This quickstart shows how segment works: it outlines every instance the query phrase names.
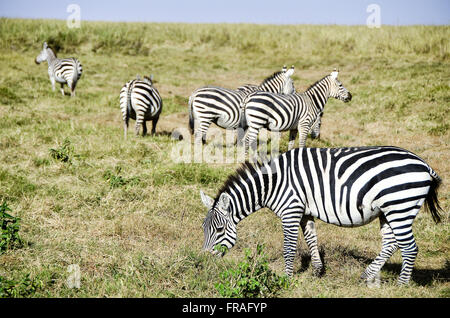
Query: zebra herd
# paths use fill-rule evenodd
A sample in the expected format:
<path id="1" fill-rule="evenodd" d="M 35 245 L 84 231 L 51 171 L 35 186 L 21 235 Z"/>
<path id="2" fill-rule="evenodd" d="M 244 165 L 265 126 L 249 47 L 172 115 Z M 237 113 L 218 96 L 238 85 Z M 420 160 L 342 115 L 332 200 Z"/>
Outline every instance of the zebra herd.
<path id="1" fill-rule="evenodd" d="M 299 227 L 311 252 L 311 262 L 315 274 L 319 275 L 324 271 L 319 251 L 314 219 L 343 227 L 355 227 L 367 224 L 379 218 L 382 241 L 381 251 L 360 277 L 370 284 L 379 284 L 381 268 L 396 250 L 400 250 L 402 257 L 402 266 L 398 284 L 409 284 L 418 249 L 412 230 L 413 221 L 424 204 L 437 224 L 440 220 L 437 191 L 442 179 L 423 159 L 409 151 L 394 146 L 381 146 L 342 148 L 305 148 L 306 138 L 309 133 L 318 138 L 325 105 L 330 96 L 348 103 L 353 96 L 338 79 L 339 72 L 335 70 L 313 84 L 304 92 L 296 93 L 292 78 L 294 66 L 281 70 L 266 78 L 260 85 L 246 84 L 234 90 L 212 86 L 199 88 L 191 94 L 188 105 L 189 125 L 195 144 L 205 143 L 207 130 L 213 122 L 221 128 L 238 130 L 238 144 L 244 144 L 246 151 L 254 147 L 258 132 L 263 128 L 273 131 L 289 131 L 288 151 L 268 161 L 246 162 L 225 181 L 214 199 L 200 191 L 201 201 L 209 210 L 203 223 L 204 239 L 203 249 L 220 256 L 234 246 L 237 238 L 237 224 L 252 213 L 266 207 L 272 210 L 281 220 L 283 226 L 285 271 L 291 277 L 294 272 L 294 257 L 296 253 Z M 143 136 L 147 133 L 146 121 L 152 121 L 152 136 L 162 110 L 162 98 L 153 84 L 152 77 L 137 78 L 125 83 L 120 92 L 120 104 L 126 137 L 130 117 L 136 121 L 135 130 L 137 135 L 143 126 Z M 36 64 L 48 60 L 48 71 L 53 90 L 56 82 L 60 83 L 64 95 L 63 85 L 67 83 L 73 96 L 82 72 L 81 63 L 76 59 L 58 59 L 45 42 L 43 48 L 36 60 Z M 299 148 L 293 148 L 297 132 L 299 136 Z"/>

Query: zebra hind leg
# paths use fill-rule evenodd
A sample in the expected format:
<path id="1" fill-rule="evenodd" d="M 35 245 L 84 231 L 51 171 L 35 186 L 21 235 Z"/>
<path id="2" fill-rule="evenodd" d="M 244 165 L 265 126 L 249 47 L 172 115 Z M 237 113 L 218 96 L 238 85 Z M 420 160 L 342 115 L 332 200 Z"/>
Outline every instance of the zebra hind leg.
<path id="1" fill-rule="evenodd" d="M 260 127 L 249 127 L 246 133 L 244 145 L 245 149 L 245 153 L 246 157 L 250 152 L 250 148 L 255 155 L 257 148 L 257 139 Z"/>
<path id="2" fill-rule="evenodd" d="M 207 131 L 211 123 L 210 121 L 196 121 L 194 125 L 194 143 L 197 144 L 206 144 Z"/>
<path id="3" fill-rule="evenodd" d="M 393 232 L 391 228 L 382 214 L 379 219 L 380 219 L 380 231 L 382 238 L 382 248 L 379 254 L 367 268 L 361 276 L 361 277 L 366 283 L 369 288 L 376 287 L 380 287 L 380 273 L 381 269 L 385 263 L 393 254 L 398 248 L 398 245 Z"/>
<path id="4" fill-rule="evenodd" d="M 124 120 L 124 127 L 123 125 L 124 129 L 124 137 L 126 140 L 127 136 L 128 126 L 129 122 L 128 118 Z"/>
<path id="5" fill-rule="evenodd" d="M 153 137 L 154 136 L 156 132 L 156 126 L 159 119 L 159 116 L 158 116 L 153 119 L 152 120 L 152 129 L 151 133 Z"/>
<path id="6" fill-rule="evenodd" d="M 65 84 L 61 83 L 61 89 L 60 90 L 63 96 L 65 96 L 64 89 L 64 85 Z"/>
<path id="7" fill-rule="evenodd" d="M 244 144 L 244 140 L 246 132 L 242 127 L 239 127 L 235 130 L 237 130 L 237 134 L 236 143 L 237 146 L 243 146 Z"/>
<path id="8" fill-rule="evenodd" d="M 143 121 L 142 125 L 143 127 L 143 133 L 142 135 L 143 137 L 147 135 L 147 128 L 146 121 Z"/>
<path id="9" fill-rule="evenodd" d="M 135 135 L 138 136 L 139 136 L 140 129 L 141 125 L 142 127 L 143 121 L 142 119 L 138 119 L 137 117 L 135 127 Z"/>
<path id="10" fill-rule="evenodd" d="M 391 228 L 402 255 L 402 266 L 398 282 L 399 285 L 405 285 L 409 283 L 412 273 L 416 257 L 418 253 L 418 248 L 415 241 L 412 230 L 412 224 L 423 203 L 424 199 L 420 199 L 417 203 L 407 210 L 404 209 L 400 211 L 392 210 L 388 212 L 384 213 L 387 221 Z"/>
<path id="11" fill-rule="evenodd" d="M 294 129 L 289 131 L 289 137 L 288 150 L 292 150 L 290 149 L 294 148 L 295 144 L 295 139 L 297 135 L 297 129 Z"/>
<path id="12" fill-rule="evenodd" d="M 75 97 L 75 92 L 77 81 L 73 81 L 71 87 L 70 85 L 71 93 L 71 97 Z"/>
<path id="13" fill-rule="evenodd" d="M 313 217 L 304 215 L 302 218 L 301 223 L 301 227 L 303 234 L 305 240 L 307 245 L 310 250 L 311 256 L 311 261 L 313 268 L 313 274 L 318 277 L 322 276 L 324 272 L 323 264 L 319 253 L 317 240 L 317 236 Z"/>

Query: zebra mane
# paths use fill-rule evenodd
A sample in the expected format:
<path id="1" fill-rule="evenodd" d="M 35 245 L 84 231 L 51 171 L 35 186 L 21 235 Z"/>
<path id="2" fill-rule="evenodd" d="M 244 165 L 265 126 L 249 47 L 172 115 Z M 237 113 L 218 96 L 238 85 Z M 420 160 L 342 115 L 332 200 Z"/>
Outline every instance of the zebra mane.
<path id="1" fill-rule="evenodd" d="M 220 196 L 221 193 L 225 192 L 235 183 L 239 183 L 242 179 L 244 180 L 248 178 L 247 171 L 251 175 L 257 171 L 264 167 L 265 164 L 271 161 L 269 158 L 262 158 L 254 163 L 246 161 L 232 174 L 228 177 L 224 183 L 218 191 L 214 204 L 215 205 Z"/>
<path id="2" fill-rule="evenodd" d="M 319 80 L 318 80 L 307 88 L 305 91 L 307 91 L 314 87 L 315 86 L 320 82 L 324 80 L 326 78 L 330 76 L 331 75 L 327 75 L 325 76 Z"/>
<path id="3" fill-rule="evenodd" d="M 276 72 L 270 76 L 263 80 L 263 81 L 260 85 L 260 86 L 270 81 L 275 78 L 281 74 L 285 73 L 282 71 L 278 71 Z"/>
<path id="4" fill-rule="evenodd" d="M 50 50 L 54 56 L 56 58 L 57 58 L 57 54 L 55 49 L 52 47 L 50 47 L 47 43 L 47 47 L 46 50 Z"/>

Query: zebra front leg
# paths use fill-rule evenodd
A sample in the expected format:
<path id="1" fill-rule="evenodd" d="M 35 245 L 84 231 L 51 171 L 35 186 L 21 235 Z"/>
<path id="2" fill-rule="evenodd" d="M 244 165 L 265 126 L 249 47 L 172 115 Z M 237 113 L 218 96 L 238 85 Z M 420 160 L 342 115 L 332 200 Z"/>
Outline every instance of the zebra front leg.
<path id="1" fill-rule="evenodd" d="M 297 129 L 294 129 L 289 131 L 289 137 L 288 150 L 292 150 L 290 149 L 294 148 L 295 143 L 295 139 L 297 135 Z"/>
<path id="2" fill-rule="evenodd" d="M 398 244 L 397 243 L 393 232 L 386 220 L 383 214 L 379 218 L 380 220 L 380 231 L 382 238 L 382 248 L 379 254 L 370 265 L 369 265 L 361 276 L 362 279 L 364 279 L 368 287 L 380 287 L 380 271 L 385 263 L 393 254 L 398 248 Z"/>
<path id="3" fill-rule="evenodd" d="M 55 79 L 51 76 L 50 75 L 50 79 L 52 87 L 52 91 L 55 91 Z"/>
<path id="4" fill-rule="evenodd" d="M 64 83 L 61 83 L 61 89 L 60 90 L 63 96 L 65 96 L 64 89 Z"/>
<path id="5" fill-rule="evenodd" d="M 307 136 L 309 132 L 310 128 L 308 124 L 308 126 L 300 126 L 299 124 L 298 128 L 299 136 L 299 147 L 302 148 L 306 146 L 306 142 Z"/>
<path id="6" fill-rule="evenodd" d="M 313 268 L 313 272 L 315 276 L 321 276 L 323 273 L 323 266 L 318 249 L 317 236 L 315 227 L 315 223 L 313 217 L 304 215 L 302 218 L 300 225 L 306 242 L 311 254 L 311 261 Z"/>
<path id="7" fill-rule="evenodd" d="M 283 227 L 284 241 L 284 248 L 283 253 L 285 264 L 285 271 L 288 276 L 292 278 L 293 272 L 293 267 L 294 269 L 293 263 L 297 247 L 298 233 L 300 222 L 301 216 L 299 217 L 292 216 L 282 220 Z"/>

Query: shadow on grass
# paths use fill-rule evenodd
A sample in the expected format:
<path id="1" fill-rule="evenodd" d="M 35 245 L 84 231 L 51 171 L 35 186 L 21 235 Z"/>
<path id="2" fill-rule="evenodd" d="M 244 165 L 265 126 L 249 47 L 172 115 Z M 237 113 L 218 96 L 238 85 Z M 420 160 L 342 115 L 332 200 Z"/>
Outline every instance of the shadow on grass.
<path id="1" fill-rule="evenodd" d="M 430 286 L 433 282 L 438 280 L 444 283 L 450 282 L 450 261 L 448 259 L 442 269 L 427 269 L 414 267 L 411 280 L 421 286 Z M 349 263 L 348 266 L 352 266 L 349 264 L 355 261 L 367 267 L 374 259 L 354 249 L 350 249 L 345 247 L 340 246 L 338 247 L 334 247 L 330 254 L 332 255 L 331 257 L 336 258 L 340 260 L 344 260 L 343 264 L 345 267 L 345 263 Z M 306 271 L 311 265 L 311 256 L 307 250 L 303 249 L 298 251 L 298 256 L 300 260 L 300 266 L 296 273 L 301 273 Z M 393 275 L 399 275 L 401 270 L 402 264 L 400 263 L 386 263 L 381 270 Z M 323 264 L 323 269 L 319 276 L 323 276 L 325 273 L 327 254 L 324 248 L 320 246 L 319 251 L 320 257 Z"/>

